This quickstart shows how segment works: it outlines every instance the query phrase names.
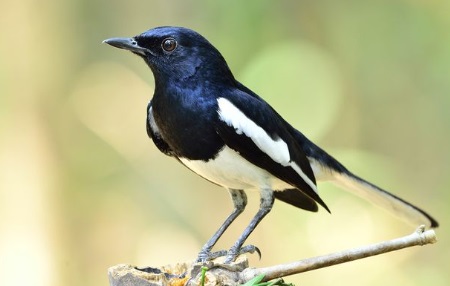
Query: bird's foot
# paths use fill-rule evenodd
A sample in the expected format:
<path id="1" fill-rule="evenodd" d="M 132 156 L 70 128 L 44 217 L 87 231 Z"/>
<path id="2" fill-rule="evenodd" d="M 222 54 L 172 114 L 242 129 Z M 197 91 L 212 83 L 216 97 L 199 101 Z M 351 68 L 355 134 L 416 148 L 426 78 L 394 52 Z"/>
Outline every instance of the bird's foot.
<path id="1" fill-rule="evenodd" d="M 203 250 L 200 252 L 196 261 L 200 263 L 201 262 L 205 262 L 213 260 L 220 257 L 226 257 L 224 261 L 225 264 L 229 264 L 234 261 L 236 260 L 236 259 L 239 255 L 248 253 L 253 254 L 255 251 L 258 255 L 260 259 L 261 258 L 261 254 L 260 249 L 253 245 L 247 245 L 239 249 L 235 249 L 233 246 L 230 250 L 224 250 L 213 252 L 207 251 L 203 251 Z"/>
<path id="2" fill-rule="evenodd" d="M 260 259 L 261 258 L 261 254 L 260 249 L 253 245 L 247 245 L 245 246 L 241 247 L 243 248 L 235 249 L 233 246 L 228 252 L 227 250 L 226 257 L 224 263 L 227 264 L 228 264 L 236 260 L 237 257 L 242 254 L 248 253 L 253 254 L 255 251 L 258 255 Z"/>

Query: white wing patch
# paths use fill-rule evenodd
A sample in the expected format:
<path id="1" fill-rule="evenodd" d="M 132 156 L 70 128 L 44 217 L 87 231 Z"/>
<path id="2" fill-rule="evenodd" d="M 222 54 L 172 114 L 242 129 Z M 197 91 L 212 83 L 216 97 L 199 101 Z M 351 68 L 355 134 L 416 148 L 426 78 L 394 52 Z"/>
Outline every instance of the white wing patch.
<path id="1" fill-rule="evenodd" d="M 280 137 L 274 140 L 268 135 L 266 131 L 250 119 L 228 100 L 224 98 L 218 98 L 219 114 L 219 118 L 230 126 L 234 127 L 238 134 L 244 134 L 252 140 L 260 150 L 267 154 L 272 160 L 285 166 L 290 162 L 290 153 L 287 145 Z"/>
<path id="2" fill-rule="evenodd" d="M 223 98 L 217 98 L 219 108 L 218 112 L 220 120 L 231 126 L 236 130 L 237 134 L 244 134 L 252 140 L 258 148 L 266 154 L 273 160 L 283 166 L 289 166 L 294 169 L 311 188 L 316 192 L 317 192 L 316 184 L 306 175 L 296 163 L 291 161 L 290 156 L 289 149 L 285 141 L 280 138 L 273 140 L 266 131 L 249 118 L 227 99 Z"/>

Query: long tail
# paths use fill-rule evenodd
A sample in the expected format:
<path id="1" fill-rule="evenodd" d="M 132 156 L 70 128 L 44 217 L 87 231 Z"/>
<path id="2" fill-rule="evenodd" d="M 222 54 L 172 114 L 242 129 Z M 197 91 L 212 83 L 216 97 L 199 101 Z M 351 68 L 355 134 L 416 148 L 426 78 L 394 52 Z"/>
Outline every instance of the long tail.
<path id="1" fill-rule="evenodd" d="M 425 225 L 433 228 L 438 227 L 438 222 L 426 212 L 419 208 L 392 194 L 356 176 L 349 172 L 345 173 L 333 172 L 333 177 L 332 182 L 346 190 L 382 208 L 390 213 L 411 224 L 416 226 L 421 225 Z"/>
<path id="2" fill-rule="evenodd" d="M 361 178 L 355 175 L 348 170 L 339 162 L 309 140 L 301 133 L 293 128 L 293 134 L 302 146 L 305 153 L 309 160 L 315 176 L 316 180 L 323 180 L 330 181 L 350 192 L 378 206 L 392 214 L 415 226 L 422 225 L 434 228 L 439 226 L 438 222 L 430 215 L 421 209 Z"/>

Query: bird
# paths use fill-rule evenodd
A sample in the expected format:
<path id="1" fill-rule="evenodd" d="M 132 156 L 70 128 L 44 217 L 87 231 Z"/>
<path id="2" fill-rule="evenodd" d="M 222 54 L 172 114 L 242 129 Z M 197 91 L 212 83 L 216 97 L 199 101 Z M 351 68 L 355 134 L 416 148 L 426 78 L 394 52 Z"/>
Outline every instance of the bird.
<path id="1" fill-rule="evenodd" d="M 438 227 L 438 222 L 428 213 L 412 204 L 356 175 L 290 124 L 261 97 L 238 81 L 234 76 L 222 54 L 204 37 L 197 32 L 188 28 L 171 26 L 163 26 L 150 29 L 132 38 L 111 38 L 103 41 L 111 46 L 129 51 L 143 59 L 153 73 L 155 85 L 154 93 L 147 106 L 146 127 L 148 135 L 161 152 L 174 158 L 189 169 L 205 179 L 228 190 L 233 203 L 233 210 L 220 227 L 204 245 L 197 256 L 197 262 L 206 262 L 223 255 L 225 263 L 232 263 L 242 253 L 260 251 L 256 246 L 243 244 L 261 221 L 271 210 L 276 199 L 306 211 L 317 212 L 320 206 L 329 212 L 331 211 L 319 195 L 317 187 L 317 181 L 331 181 L 339 187 L 373 203 L 414 225 L 424 225 L 430 228 Z M 225 231 L 244 210 L 247 204 L 246 192 L 250 189 L 257 189 L 260 195 L 259 209 L 238 239 L 227 251 L 212 251 L 213 247 Z"/>

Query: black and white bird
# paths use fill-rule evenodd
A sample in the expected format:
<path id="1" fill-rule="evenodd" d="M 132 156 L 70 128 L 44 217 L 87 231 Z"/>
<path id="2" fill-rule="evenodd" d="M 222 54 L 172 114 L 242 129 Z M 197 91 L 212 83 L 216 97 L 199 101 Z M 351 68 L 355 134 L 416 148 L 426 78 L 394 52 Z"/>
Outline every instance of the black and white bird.
<path id="1" fill-rule="evenodd" d="M 415 225 L 438 226 L 438 222 L 423 210 L 376 186 L 353 174 L 335 159 L 313 143 L 281 117 L 267 102 L 235 79 L 222 55 L 211 43 L 195 31 L 180 27 L 158 27 L 131 38 L 111 38 L 103 42 L 118 48 L 128 50 L 141 57 L 152 70 L 155 81 L 154 95 L 147 107 L 147 132 L 159 150 L 165 154 L 171 156 L 202 177 L 229 190 L 235 209 L 201 250 L 196 260 L 205 261 L 218 256 L 211 249 L 229 226 L 243 211 L 247 203 L 245 190 L 257 188 L 260 193 L 260 208 L 248 226 L 236 242 L 226 253 L 226 262 L 232 262 L 241 253 L 248 250 L 255 250 L 254 246 L 243 247 L 244 242 L 258 224 L 271 209 L 276 199 L 308 211 L 317 212 L 318 204 L 330 211 L 318 193 L 316 181 L 332 181 L 344 189 L 377 205 Z"/>

